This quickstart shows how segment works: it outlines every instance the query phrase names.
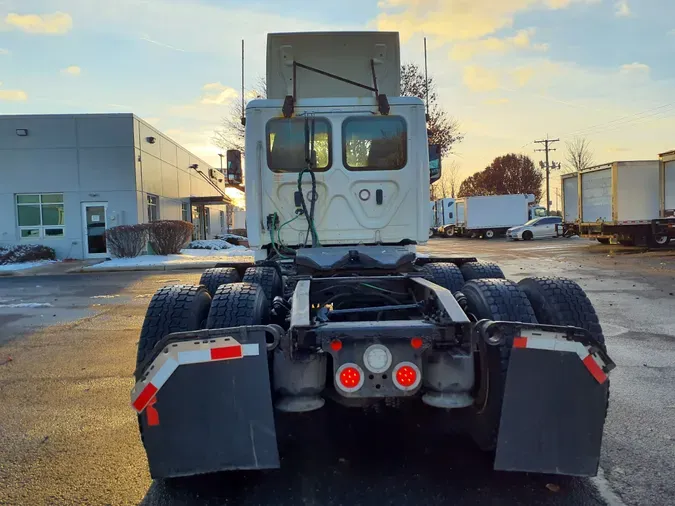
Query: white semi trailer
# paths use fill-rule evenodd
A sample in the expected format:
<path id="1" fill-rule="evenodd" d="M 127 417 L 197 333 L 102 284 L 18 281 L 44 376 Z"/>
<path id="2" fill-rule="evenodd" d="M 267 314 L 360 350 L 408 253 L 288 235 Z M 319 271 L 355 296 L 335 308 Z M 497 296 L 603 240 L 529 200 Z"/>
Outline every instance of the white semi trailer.
<path id="1" fill-rule="evenodd" d="M 417 258 L 414 248 L 428 240 L 430 163 L 426 124 L 424 104 L 420 99 L 400 96 L 399 34 L 377 33 L 269 34 L 267 68 L 268 99 L 250 101 L 246 109 L 246 182 L 248 238 L 257 260 L 246 264 L 224 264 L 203 273 L 200 284 L 166 286 L 153 295 L 144 321 L 137 352 L 136 384 L 131 395 L 152 477 L 162 478 L 241 469 L 267 469 L 280 467 L 277 422 L 324 411 L 312 420 L 332 438 L 340 410 L 361 409 L 380 412 L 385 424 L 391 410 L 408 409 L 425 425 L 431 416 L 464 428 L 484 451 L 495 451 L 495 469 L 592 476 L 597 470 L 609 392 L 607 374 L 613 367 L 596 314 L 583 290 L 572 281 L 556 278 L 527 278 L 517 283 L 506 280 L 498 266 L 469 257 Z"/>
<path id="2" fill-rule="evenodd" d="M 504 234 L 509 228 L 522 225 L 533 218 L 546 216 L 546 209 L 535 204 L 535 196 L 531 194 L 516 194 L 512 195 L 484 196 L 465 197 L 455 200 L 455 222 L 450 226 L 446 228 L 446 236 L 477 236 L 488 239 Z"/>
<path id="3" fill-rule="evenodd" d="M 623 245 L 662 246 L 675 236 L 675 219 L 672 208 L 675 208 L 675 197 L 671 195 L 675 186 L 675 169 L 672 165 L 675 153 L 664 153 L 660 160 L 638 161 L 618 161 L 592 167 L 576 173 L 563 175 L 561 181 L 563 209 L 563 229 L 566 236 L 576 234 L 608 244 L 613 240 Z"/>

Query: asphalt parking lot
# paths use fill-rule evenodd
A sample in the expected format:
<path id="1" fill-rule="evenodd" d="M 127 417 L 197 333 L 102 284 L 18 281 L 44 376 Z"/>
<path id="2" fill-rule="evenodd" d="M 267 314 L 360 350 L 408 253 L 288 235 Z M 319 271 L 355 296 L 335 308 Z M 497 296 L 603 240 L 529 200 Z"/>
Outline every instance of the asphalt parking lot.
<path id="1" fill-rule="evenodd" d="M 154 290 L 166 284 L 198 282 L 200 272 L 145 273 L 141 272 L 0 278 L 0 505 L 133 504 L 350 505 L 363 504 L 556 504 L 595 505 L 600 504 L 667 505 L 675 494 L 675 382 L 675 249 L 650 252 L 592 244 L 579 239 L 509 243 L 503 240 L 433 239 L 421 252 L 445 256 L 473 256 L 498 262 L 510 279 L 541 275 L 567 276 L 580 283 L 594 303 L 605 332 L 609 352 L 618 366 L 612 374 L 610 409 L 605 430 L 600 478 L 592 480 L 493 472 L 488 457 L 477 452 L 464 438 L 423 427 L 406 417 L 361 417 L 354 413 L 345 416 L 343 432 L 326 434 L 326 427 L 316 420 L 297 419 L 282 442 L 282 470 L 260 473 L 236 473 L 167 482 L 151 480 L 129 402 L 136 343 L 146 306 Z"/>

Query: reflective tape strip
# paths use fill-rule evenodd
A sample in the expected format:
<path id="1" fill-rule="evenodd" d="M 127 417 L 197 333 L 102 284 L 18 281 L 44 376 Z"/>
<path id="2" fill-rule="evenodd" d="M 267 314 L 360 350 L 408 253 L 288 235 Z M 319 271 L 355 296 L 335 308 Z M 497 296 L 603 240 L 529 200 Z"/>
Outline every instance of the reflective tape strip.
<path id="1" fill-rule="evenodd" d="M 569 352 L 576 353 L 584 365 L 595 379 L 601 384 L 607 380 L 607 376 L 603 369 L 604 364 L 602 360 L 590 353 L 582 343 L 566 339 L 564 335 L 553 332 L 527 331 L 523 331 L 523 335 L 514 338 L 512 347 L 523 349 L 535 349 L 553 351 Z"/>
<path id="2" fill-rule="evenodd" d="M 140 414 L 155 397 L 155 395 L 179 366 L 225 360 L 240 359 L 246 356 L 260 356 L 260 347 L 258 343 L 241 344 L 231 337 L 225 337 L 199 341 L 186 341 L 169 344 L 155 359 L 144 372 L 143 376 L 136 384 L 131 393 L 131 405 Z"/>
<path id="3" fill-rule="evenodd" d="M 224 360 L 231 359 L 242 358 L 243 356 L 241 345 L 237 344 L 236 346 L 231 346 L 215 348 L 210 349 L 210 360 Z"/>

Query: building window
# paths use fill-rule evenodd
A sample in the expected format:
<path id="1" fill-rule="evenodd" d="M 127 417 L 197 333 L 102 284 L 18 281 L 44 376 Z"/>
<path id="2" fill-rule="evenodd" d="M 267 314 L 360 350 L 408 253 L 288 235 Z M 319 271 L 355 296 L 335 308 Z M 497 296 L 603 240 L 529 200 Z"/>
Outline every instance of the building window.
<path id="1" fill-rule="evenodd" d="M 37 238 L 64 237 L 65 233 L 65 229 L 63 193 L 51 193 L 47 194 L 16 194 L 17 218 L 17 222 L 20 233 L 20 237 L 28 239 Z"/>
<path id="2" fill-rule="evenodd" d="M 225 221 L 225 211 L 221 210 L 220 213 L 220 225 L 221 231 L 224 231 L 225 229 L 226 224 Z"/>
<path id="3" fill-rule="evenodd" d="M 149 222 L 157 221 L 159 219 L 158 198 L 156 195 L 147 194 L 148 219 Z"/>
<path id="4" fill-rule="evenodd" d="M 181 205 L 181 219 L 188 222 L 190 221 L 189 206 L 190 205 L 186 202 L 182 202 Z"/>

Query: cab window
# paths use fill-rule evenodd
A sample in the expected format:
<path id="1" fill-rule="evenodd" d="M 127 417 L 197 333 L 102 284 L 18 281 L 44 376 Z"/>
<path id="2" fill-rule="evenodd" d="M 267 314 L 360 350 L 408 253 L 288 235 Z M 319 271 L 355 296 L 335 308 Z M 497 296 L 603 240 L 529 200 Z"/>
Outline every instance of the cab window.
<path id="1" fill-rule="evenodd" d="M 266 127 L 267 149 L 267 165 L 273 172 L 299 172 L 307 167 L 306 156 L 306 124 L 307 120 L 311 133 L 312 123 L 314 126 L 314 149 L 316 165 L 313 169 L 317 171 L 324 171 L 330 168 L 332 159 L 331 148 L 331 125 L 325 118 L 312 118 L 308 120 L 301 117 L 295 118 L 278 118 L 270 120 Z"/>
<path id="2" fill-rule="evenodd" d="M 374 170 L 397 170 L 403 168 L 407 162 L 407 128 L 405 120 L 401 117 L 393 116 L 361 116 L 348 118 L 342 124 L 342 143 L 344 164 L 347 169 L 355 171 Z"/>

